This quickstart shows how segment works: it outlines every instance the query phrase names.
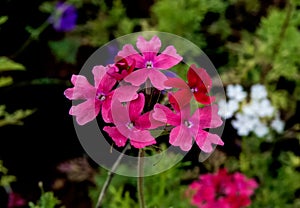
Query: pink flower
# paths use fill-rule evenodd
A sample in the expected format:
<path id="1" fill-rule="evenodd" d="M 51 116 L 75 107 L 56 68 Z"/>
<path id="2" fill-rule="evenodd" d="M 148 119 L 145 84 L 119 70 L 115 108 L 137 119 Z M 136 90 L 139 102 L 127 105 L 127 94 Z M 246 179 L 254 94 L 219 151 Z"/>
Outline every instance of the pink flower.
<path id="1" fill-rule="evenodd" d="M 101 108 L 102 112 L 102 116 L 105 122 L 111 122 L 111 119 L 109 115 L 109 112 L 112 94 L 111 91 L 116 82 L 116 80 L 107 74 L 107 68 L 103 66 L 95 66 L 92 71 L 94 78 L 94 86 L 92 86 L 84 76 L 80 75 L 72 75 L 71 81 L 74 86 L 73 88 L 69 88 L 65 90 L 64 94 L 68 99 L 73 100 L 85 100 L 85 101 L 75 106 L 72 106 L 69 112 L 70 115 L 76 116 L 76 120 L 79 125 L 83 125 L 93 120 L 99 113 Z"/>
<path id="2" fill-rule="evenodd" d="M 120 57 L 116 57 L 115 64 L 110 64 L 107 73 L 113 77 L 117 80 L 120 81 L 124 79 L 127 76 L 134 70 L 135 66 L 135 62 L 133 59 L 133 62 L 130 66 L 128 63 L 125 58 Z"/>
<path id="3" fill-rule="evenodd" d="M 211 104 L 215 99 L 214 97 L 210 97 L 208 94 L 210 90 L 212 85 L 212 81 L 209 75 L 206 71 L 206 70 L 202 68 L 197 68 L 194 63 L 193 65 L 191 65 L 188 71 L 187 76 L 188 83 L 187 83 L 183 80 L 180 78 L 169 78 L 164 84 L 169 87 L 175 88 L 179 88 L 179 90 L 178 91 L 174 93 L 174 97 L 178 100 L 180 106 L 183 106 L 190 102 L 191 99 L 194 95 L 194 97 L 199 103 L 206 104 Z"/>
<path id="4" fill-rule="evenodd" d="M 8 199 L 8 203 L 7 207 L 10 208 L 22 207 L 26 205 L 27 203 L 20 195 L 20 194 L 14 192 L 10 192 L 9 195 Z"/>
<path id="5" fill-rule="evenodd" d="M 141 36 L 139 36 L 136 45 L 139 50 L 141 54 L 135 50 L 133 46 L 129 44 L 124 45 L 123 49 L 117 55 L 123 57 L 128 61 L 129 65 L 136 63 L 137 70 L 133 72 L 123 80 L 127 82 L 131 83 L 132 85 L 139 86 L 146 82 L 148 77 L 154 87 L 160 90 L 167 88 L 164 84 L 167 78 L 160 70 L 168 69 L 179 63 L 183 58 L 179 55 L 178 55 L 174 46 L 168 46 L 165 50 L 160 53 L 161 43 L 160 39 L 156 36 L 152 37 L 151 41 L 147 41 Z"/>
<path id="6" fill-rule="evenodd" d="M 209 173 L 200 176 L 198 181 L 194 181 L 189 187 L 187 193 L 191 198 L 191 204 L 196 206 L 200 208 L 211 208 L 215 207 L 222 208 L 237 208 L 246 207 L 250 205 L 251 201 L 250 197 L 254 194 L 254 190 L 258 187 L 258 185 L 255 180 L 246 178 L 247 177 L 240 173 L 229 174 L 226 169 L 220 169 L 217 173 L 213 174 Z"/>
<path id="7" fill-rule="evenodd" d="M 218 127 L 222 125 L 222 121 L 218 114 L 217 105 L 202 107 L 204 108 L 199 108 L 191 115 L 190 105 L 186 105 L 181 108 L 172 101 L 173 99 L 171 94 L 168 99 L 172 100 L 170 102 L 175 112 L 165 106 L 160 104 L 155 104 L 154 109 L 153 118 L 159 121 L 175 126 L 170 133 L 170 137 L 169 141 L 172 145 L 180 147 L 183 151 L 187 151 L 191 150 L 193 138 L 201 150 L 208 153 L 213 150 L 212 145 L 213 144 L 223 145 L 224 144 L 220 137 L 216 134 L 213 134 L 203 130 L 207 128 L 214 128 Z"/>
<path id="8" fill-rule="evenodd" d="M 116 126 L 110 127 L 112 126 L 105 126 L 102 130 L 106 131 L 113 140 L 117 146 L 124 146 L 128 138 L 132 146 L 136 148 L 142 148 L 156 143 L 155 139 L 150 133 L 148 129 L 156 128 L 161 124 L 158 122 L 154 123 L 152 119 L 149 112 L 142 114 L 145 102 L 145 98 L 143 94 L 139 93 L 137 98 L 125 104 L 117 101 L 112 103 L 112 111 L 113 121 Z"/>

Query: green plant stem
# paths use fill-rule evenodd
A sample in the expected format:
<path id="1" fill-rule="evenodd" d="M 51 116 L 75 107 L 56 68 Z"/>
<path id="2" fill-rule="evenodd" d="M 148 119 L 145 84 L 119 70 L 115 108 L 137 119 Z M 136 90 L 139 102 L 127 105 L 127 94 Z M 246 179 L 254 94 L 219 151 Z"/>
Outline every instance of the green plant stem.
<path id="1" fill-rule="evenodd" d="M 139 149 L 138 162 L 138 176 L 137 183 L 138 195 L 139 205 L 140 203 L 140 208 L 145 208 L 144 192 L 144 186 L 143 188 L 144 182 L 144 153 L 145 155 L 144 149 Z"/>
<path id="2" fill-rule="evenodd" d="M 38 40 L 40 35 L 50 24 L 48 21 L 46 21 L 36 29 L 34 29 L 34 30 L 30 32 L 30 36 L 28 38 L 23 44 L 15 53 L 10 56 L 9 57 L 13 59 L 14 58 L 16 57 L 28 47 L 33 41 Z"/>
<path id="3" fill-rule="evenodd" d="M 129 146 L 131 145 L 127 144 L 120 155 L 119 156 L 113 165 L 111 169 L 108 173 L 106 180 L 103 186 L 99 195 L 98 200 L 96 206 L 96 208 L 100 208 L 102 205 L 103 200 L 109 186 L 111 182 L 117 168 L 126 151 L 131 147 Z"/>

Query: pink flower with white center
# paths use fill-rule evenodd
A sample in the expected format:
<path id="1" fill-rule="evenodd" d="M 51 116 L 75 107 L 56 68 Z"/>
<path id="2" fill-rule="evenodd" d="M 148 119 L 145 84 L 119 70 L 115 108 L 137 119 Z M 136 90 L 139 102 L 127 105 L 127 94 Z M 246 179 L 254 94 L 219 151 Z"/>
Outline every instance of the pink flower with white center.
<path id="1" fill-rule="evenodd" d="M 110 109 L 111 99 L 112 93 L 112 89 L 117 80 L 107 74 L 107 68 L 100 65 L 93 68 L 92 72 L 94 76 L 94 87 L 88 82 L 87 78 L 81 75 L 72 75 L 71 81 L 74 86 L 73 88 L 69 88 L 65 90 L 64 94 L 68 99 L 73 100 L 83 100 L 85 101 L 75 106 L 72 106 L 69 112 L 70 115 L 76 116 L 76 120 L 79 125 L 83 125 L 95 119 L 101 110 L 103 118 L 105 122 L 111 122 Z"/>
<path id="2" fill-rule="evenodd" d="M 163 124 L 162 123 L 152 120 L 150 112 L 142 114 L 145 102 L 145 98 L 143 94 L 139 93 L 137 98 L 127 103 L 123 103 L 116 100 L 112 104 L 112 111 L 113 123 L 116 125 L 112 127 L 110 126 L 105 126 L 102 130 L 106 131 L 115 143 L 116 145 L 120 147 L 125 145 L 129 138 L 131 145 L 137 148 L 142 148 L 156 143 L 155 138 L 150 134 L 149 129 L 154 129 Z"/>
<path id="3" fill-rule="evenodd" d="M 164 83 L 168 78 L 160 71 L 168 69 L 174 66 L 180 62 L 182 58 L 177 52 L 174 46 L 168 46 L 165 50 L 160 53 L 161 43 L 159 37 L 153 36 L 151 40 L 147 41 L 141 36 L 139 36 L 136 45 L 140 52 L 141 53 L 137 52 L 131 44 L 126 44 L 123 48 L 117 55 L 123 57 L 128 61 L 129 65 L 135 62 L 135 66 L 138 70 L 134 71 L 128 76 L 124 80 L 136 86 L 140 86 L 145 83 L 148 78 L 153 86 L 159 90 L 167 89 Z"/>
<path id="4" fill-rule="evenodd" d="M 169 141 L 172 145 L 180 147 L 183 151 L 189 151 L 192 146 L 193 140 L 195 140 L 200 149 L 205 152 L 210 153 L 213 149 L 212 144 L 222 145 L 224 144 L 220 137 L 216 134 L 213 134 L 203 130 L 207 128 L 215 128 L 221 126 L 223 122 L 218 114 L 218 109 L 217 105 L 207 106 L 198 109 L 191 115 L 190 105 L 186 105 L 179 109 L 179 105 L 174 104 L 174 99 L 171 94 L 169 97 L 172 106 L 175 112 L 170 109 L 164 105 L 160 104 L 155 104 L 154 109 L 153 118 L 157 120 L 174 126 L 170 133 L 170 137 Z"/>

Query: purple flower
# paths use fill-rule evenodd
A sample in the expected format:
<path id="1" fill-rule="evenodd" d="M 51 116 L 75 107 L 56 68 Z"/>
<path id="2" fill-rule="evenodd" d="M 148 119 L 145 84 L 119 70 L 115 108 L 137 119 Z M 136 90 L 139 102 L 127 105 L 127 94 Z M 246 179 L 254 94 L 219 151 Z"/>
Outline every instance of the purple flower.
<path id="1" fill-rule="evenodd" d="M 62 2 L 58 2 L 55 7 L 55 10 L 49 18 L 48 20 L 50 24 L 52 24 L 54 29 L 57 31 L 63 32 L 67 32 L 72 30 L 75 28 L 76 24 L 77 16 L 77 12 L 76 8 L 72 5 L 67 3 Z"/>

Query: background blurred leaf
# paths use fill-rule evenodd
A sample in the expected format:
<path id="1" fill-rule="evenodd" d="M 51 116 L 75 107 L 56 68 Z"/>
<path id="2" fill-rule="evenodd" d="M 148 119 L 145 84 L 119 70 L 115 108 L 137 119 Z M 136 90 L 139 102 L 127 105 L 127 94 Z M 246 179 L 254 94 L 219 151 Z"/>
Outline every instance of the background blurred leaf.
<path id="1" fill-rule="evenodd" d="M 8 19 L 8 17 L 6 16 L 1 16 L 0 19 L 0 25 L 5 23 Z"/>
<path id="2" fill-rule="evenodd" d="M 78 49 L 80 45 L 80 42 L 74 39 L 68 38 L 69 39 L 65 39 L 58 41 L 49 41 L 49 46 L 53 54 L 54 54 L 58 61 L 67 62 L 65 63 L 75 64 L 76 62 L 76 57 Z"/>
<path id="3" fill-rule="evenodd" d="M 2 87 L 10 85 L 14 82 L 13 81 L 12 77 L 0 77 L 0 87 Z"/>
<path id="4" fill-rule="evenodd" d="M 14 62 L 14 61 L 4 56 L 3 56 L 1 57 L 0 58 L 0 72 L 2 71 L 19 70 L 25 70 L 25 68 L 22 64 Z"/>

